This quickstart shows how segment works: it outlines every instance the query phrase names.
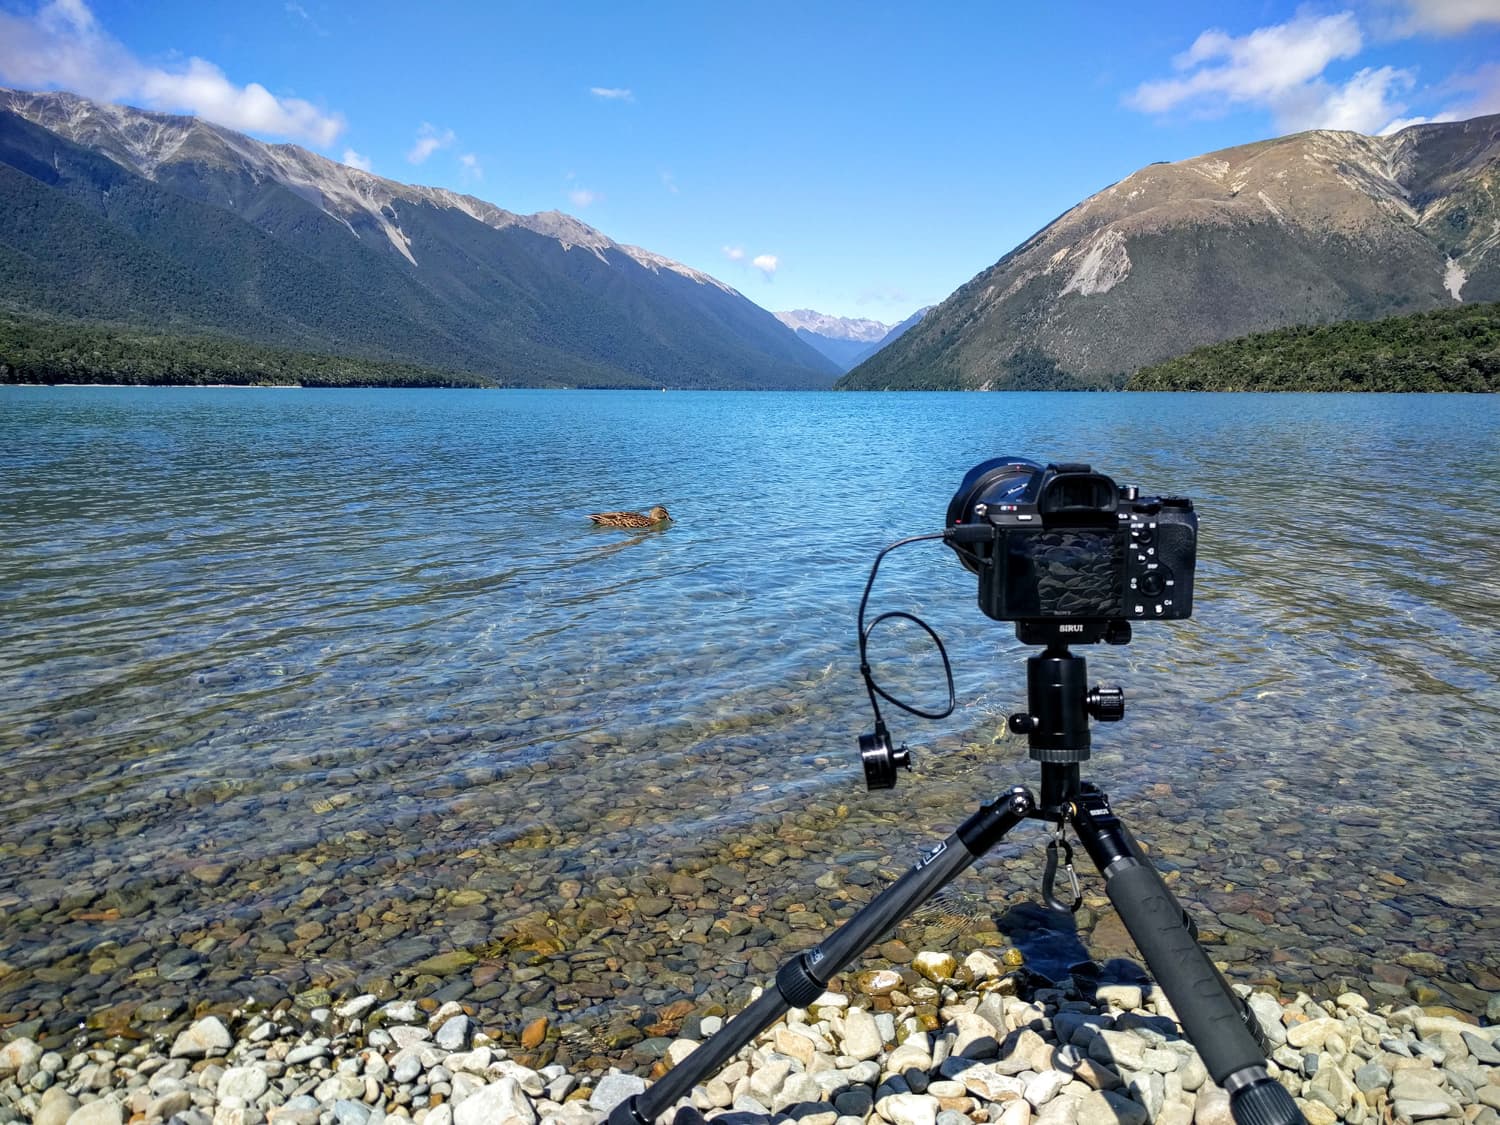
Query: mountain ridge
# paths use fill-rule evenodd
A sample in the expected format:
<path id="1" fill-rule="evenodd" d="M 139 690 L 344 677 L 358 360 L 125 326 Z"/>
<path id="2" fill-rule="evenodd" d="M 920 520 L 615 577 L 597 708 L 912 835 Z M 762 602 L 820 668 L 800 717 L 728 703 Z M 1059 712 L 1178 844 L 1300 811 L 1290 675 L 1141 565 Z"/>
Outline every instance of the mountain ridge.
<path id="1" fill-rule="evenodd" d="M 838 369 L 762 309 L 719 280 L 645 249 L 623 245 L 560 211 L 521 216 L 473 196 L 385 179 L 291 145 L 270 145 L 200 119 L 108 106 L 71 94 L 0 93 L 0 192 L 11 218 L 25 211 L 28 227 L 0 216 L 0 258 L 16 267 L 0 273 L 0 305 L 18 313 L 227 334 L 262 344 L 467 372 L 512 385 L 768 387 L 827 388 Z"/>
<path id="2" fill-rule="evenodd" d="M 1424 311 L 1468 300 L 1500 300 L 1500 133 L 1500 114 L 1464 122 L 1416 125 L 1387 138 L 1316 130 L 1144 167 L 1080 202 L 966 283 L 909 332 L 856 367 L 836 385 L 844 389 L 919 387 L 998 389 L 1023 386 L 1119 387 L 1132 372 L 1206 344 L 1276 328 Z"/>
<path id="3" fill-rule="evenodd" d="M 807 309 L 788 310 L 774 313 L 777 319 L 795 331 L 797 335 L 839 365 L 842 371 L 848 371 L 900 336 L 923 317 L 934 306 L 925 306 L 894 326 L 870 319 L 840 317 Z"/>

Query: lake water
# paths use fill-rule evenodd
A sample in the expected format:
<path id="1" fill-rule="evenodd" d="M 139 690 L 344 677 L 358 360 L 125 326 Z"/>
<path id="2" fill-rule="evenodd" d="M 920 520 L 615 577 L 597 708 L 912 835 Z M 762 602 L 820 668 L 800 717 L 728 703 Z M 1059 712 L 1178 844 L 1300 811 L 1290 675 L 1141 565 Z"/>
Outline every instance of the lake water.
<path id="1" fill-rule="evenodd" d="M 964 470 L 998 453 L 1087 462 L 1144 492 L 1190 494 L 1202 521 L 1194 618 L 1140 627 L 1130 647 L 1086 649 L 1092 680 L 1121 684 L 1130 703 L 1123 723 L 1096 727 L 1090 776 L 1153 851 L 1230 975 L 1290 991 L 1359 991 L 1483 1013 L 1500 986 L 1500 546 L 1500 399 L 1468 396 L 930 395 L 0 388 L 0 1021 L 44 1038 L 150 1034 L 209 1006 L 329 990 L 463 999 L 502 1034 L 546 1016 L 548 1056 L 579 1064 L 646 1052 L 674 1000 L 733 1004 L 777 962 L 846 916 L 976 806 L 1037 771 L 1002 720 L 1024 702 L 1024 648 L 976 608 L 974 579 L 940 543 L 904 547 L 883 565 L 872 608 L 916 611 L 944 637 L 955 664 L 960 709 L 941 723 L 886 714 L 917 760 L 893 792 L 865 793 L 854 740 L 872 723 L 857 671 L 854 613 L 874 552 L 895 538 L 937 530 Z M 1022 828 L 897 936 L 911 948 L 1017 945 L 1034 969 L 1055 976 L 1083 957 L 1135 957 L 1089 871 L 1087 907 L 1071 921 L 1038 909 L 1042 828 Z M 932 705 L 943 690 L 937 657 L 912 630 L 891 629 L 877 651 L 891 677 Z M 666 505 L 676 523 L 644 535 L 592 528 L 588 511 Z"/>

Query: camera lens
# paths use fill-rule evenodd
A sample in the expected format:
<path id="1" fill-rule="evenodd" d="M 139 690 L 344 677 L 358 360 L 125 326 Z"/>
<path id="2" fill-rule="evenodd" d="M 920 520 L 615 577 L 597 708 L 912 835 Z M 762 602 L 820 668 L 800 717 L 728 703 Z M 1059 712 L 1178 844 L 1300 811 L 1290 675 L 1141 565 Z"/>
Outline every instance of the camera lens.
<path id="1" fill-rule="evenodd" d="M 981 505 L 988 506 L 1007 503 L 1018 503 L 1035 476 L 1041 471 L 1041 466 L 1031 460 L 1010 456 L 1002 456 L 985 461 L 969 470 L 949 503 L 947 514 L 947 527 L 982 522 L 976 509 Z M 979 573 L 976 564 L 966 553 L 959 552 L 960 559 L 970 572 Z"/>
<path id="2" fill-rule="evenodd" d="M 981 463 L 968 471 L 948 506 L 947 525 L 951 527 L 977 521 L 975 510 L 978 504 L 992 505 L 997 503 L 1016 502 L 1041 467 L 1034 462 L 1016 457 L 999 457 Z"/>

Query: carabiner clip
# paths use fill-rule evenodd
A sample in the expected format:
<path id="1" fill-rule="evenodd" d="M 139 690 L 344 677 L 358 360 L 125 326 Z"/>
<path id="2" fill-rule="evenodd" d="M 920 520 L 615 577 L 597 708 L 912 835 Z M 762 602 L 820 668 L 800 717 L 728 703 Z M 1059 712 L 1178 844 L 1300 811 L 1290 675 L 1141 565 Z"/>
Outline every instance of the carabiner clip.
<path id="1" fill-rule="evenodd" d="M 1046 856 L 1042 886 L 1043 898 L 1049 908 L 1061 912 L 1076 913 L 1082 904 L 1081 887 L 1072 861 L 1073 855 L 1071 844 L 1064 838 L 1061 824 L 1059 824 L 1057 833 L 1046 845 Z M 1055 879 L 1057 871 L 1059 847 L 1063 852 L 1062 862 L 1068 878 L 1073 897 L 1071 903 L 1057 898 L 1055 892 Z"/>

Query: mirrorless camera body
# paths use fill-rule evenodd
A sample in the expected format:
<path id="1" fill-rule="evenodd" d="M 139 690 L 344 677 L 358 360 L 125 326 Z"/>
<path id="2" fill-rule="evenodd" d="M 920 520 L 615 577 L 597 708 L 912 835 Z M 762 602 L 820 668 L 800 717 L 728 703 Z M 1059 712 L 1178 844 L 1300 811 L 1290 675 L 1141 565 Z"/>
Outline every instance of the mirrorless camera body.
<path id="1" fill-rule="evenodd" d="M 1089 639 L 1111 622 L 1182 619 L 1191 616 L 1198 518 L 1186 497 L 1146 497 L 1083 464 L 1040 464 L 1018 457 L 999 457 L 971 468 L 948 506 L 946 539 L 967 568 L 979 576 L 978 603 L 984 614 L 998 621 L 1041 622 L 1053 634 Z"/>

